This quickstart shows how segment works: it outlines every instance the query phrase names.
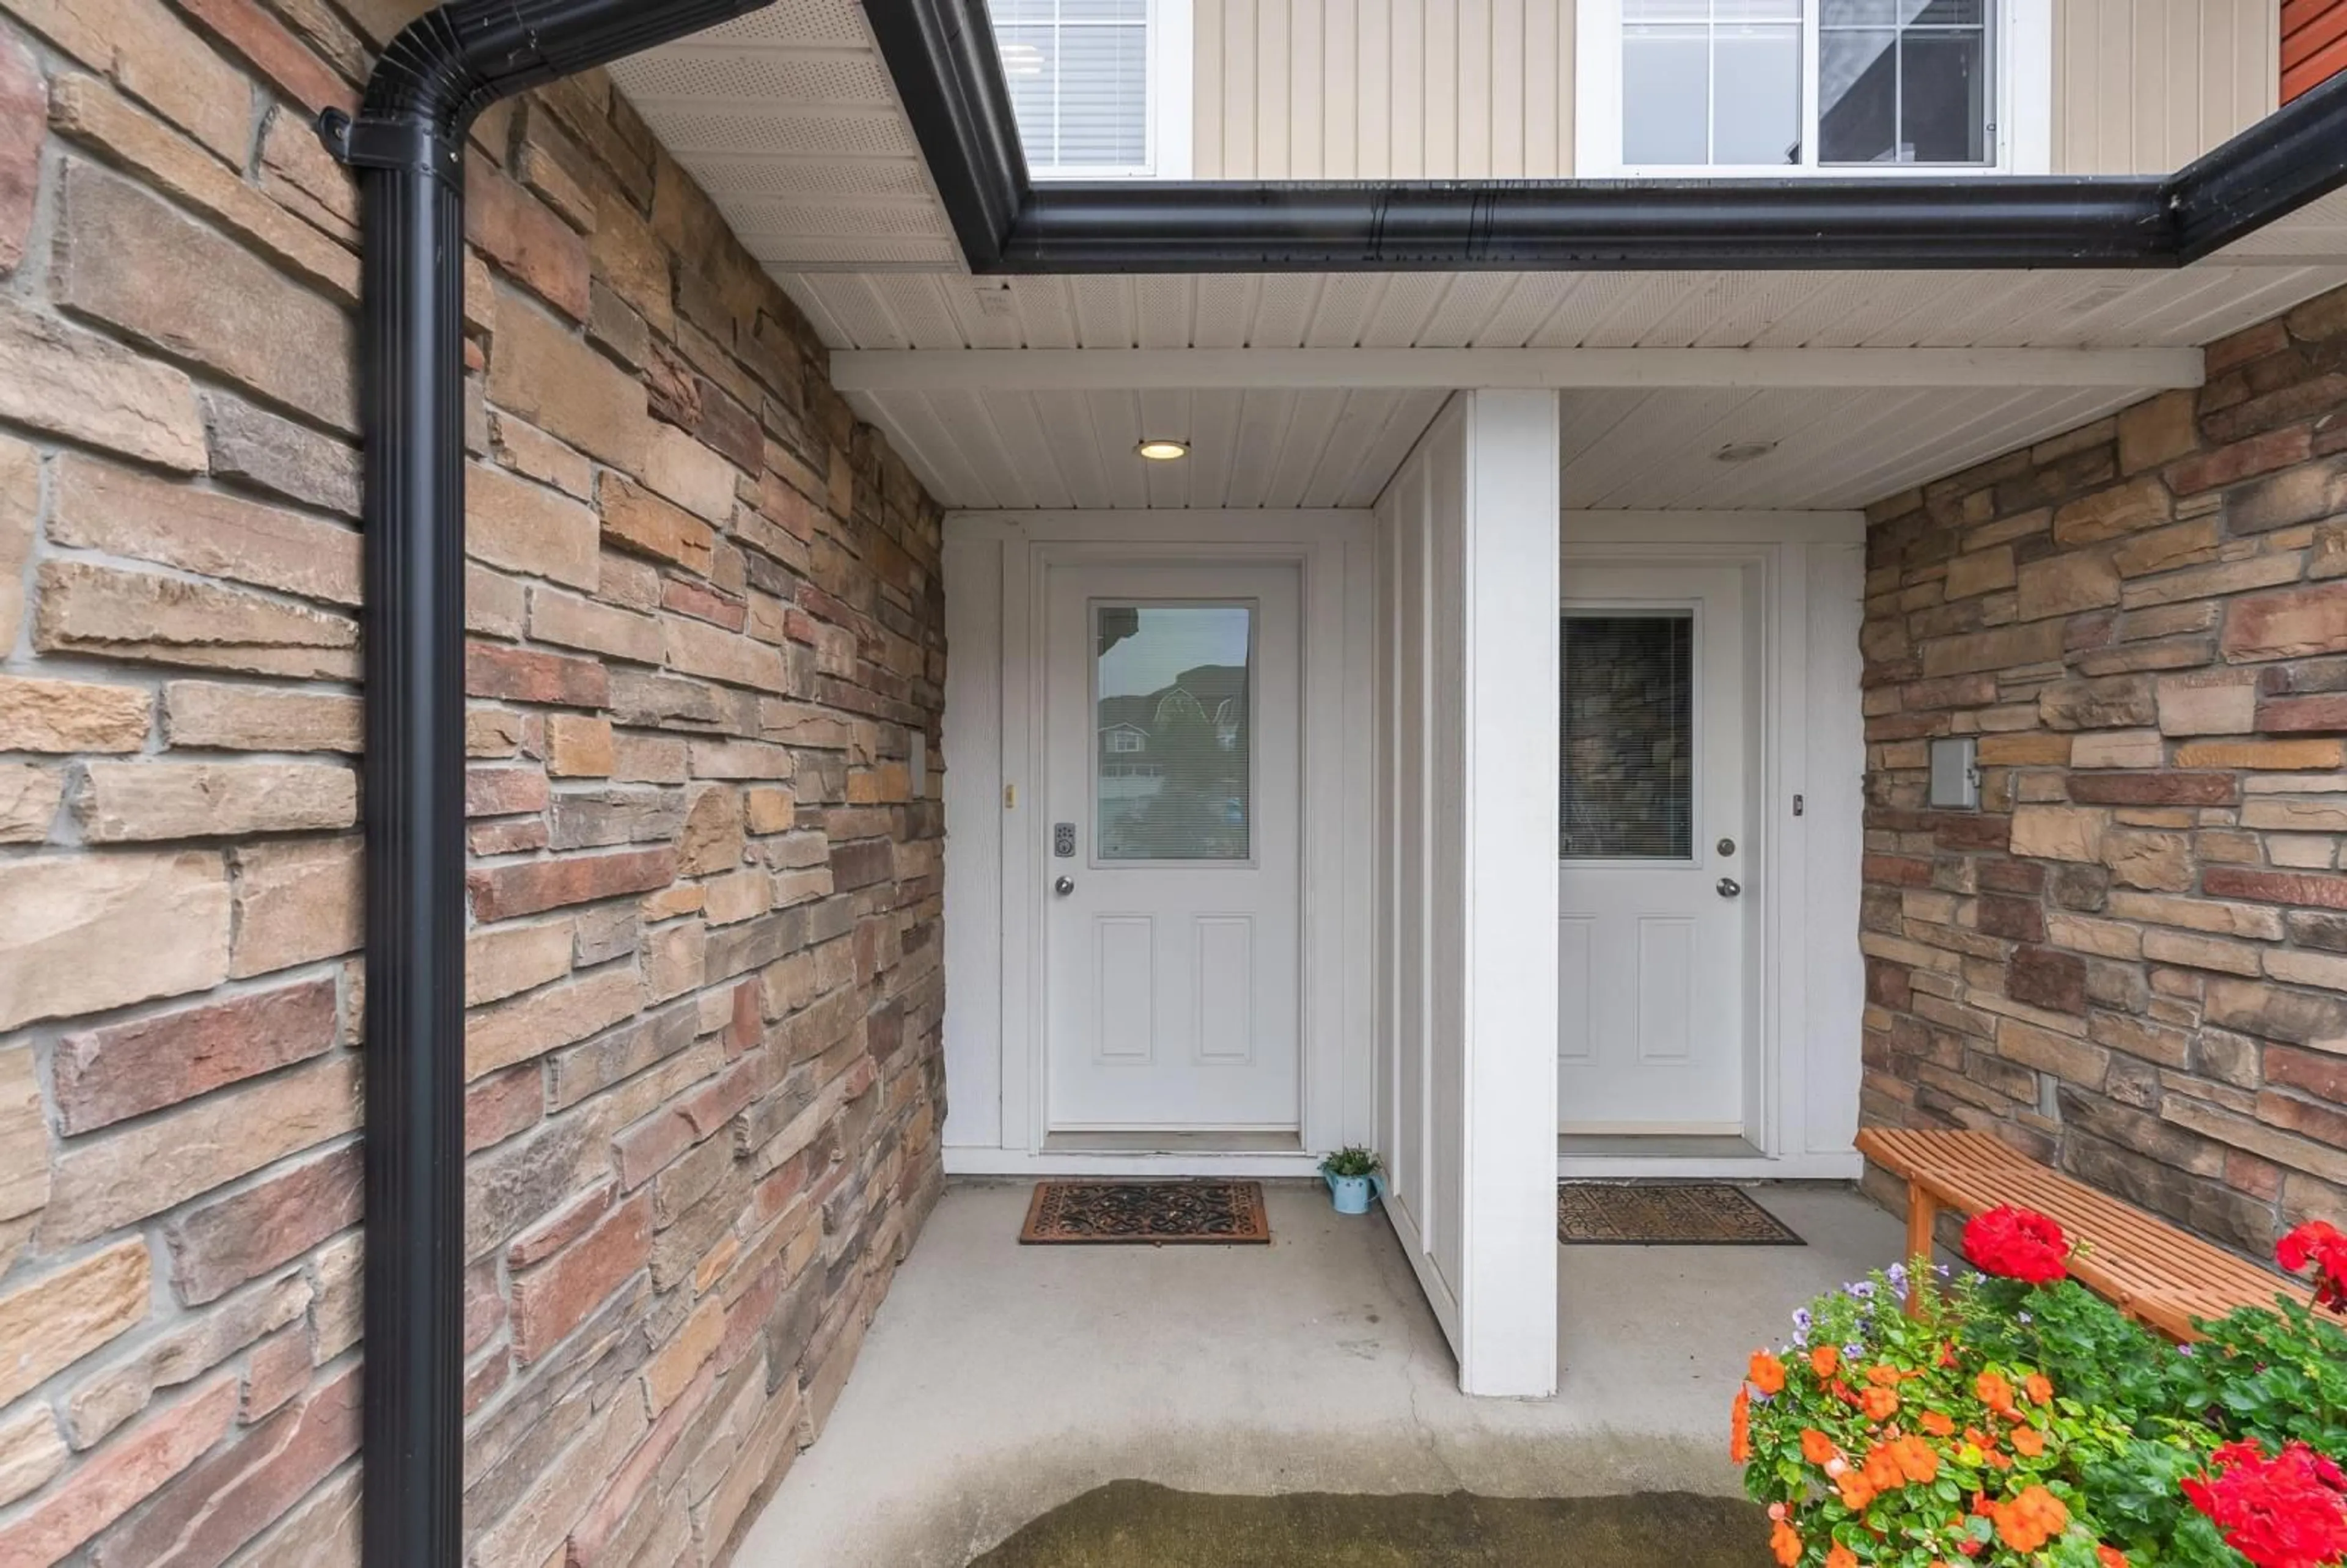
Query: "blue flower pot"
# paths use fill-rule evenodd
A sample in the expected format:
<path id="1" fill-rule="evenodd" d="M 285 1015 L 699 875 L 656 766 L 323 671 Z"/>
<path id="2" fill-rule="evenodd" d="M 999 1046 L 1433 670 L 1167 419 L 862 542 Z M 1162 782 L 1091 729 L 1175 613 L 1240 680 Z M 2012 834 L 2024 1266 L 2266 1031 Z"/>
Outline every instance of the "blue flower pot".
<path id="1" fill-rule="evenodd" d="M 1382 1198 L 1386 1190 L 1385 1178 L 1380 1174 L 1359 1176 L 1342 1176 L 1323 1173 L 1325 1180 L 1330 1188 L 1336 1212 L 1346 1214 L 1362 1214 L 1368 1212 L 1373 1196 Z"/>

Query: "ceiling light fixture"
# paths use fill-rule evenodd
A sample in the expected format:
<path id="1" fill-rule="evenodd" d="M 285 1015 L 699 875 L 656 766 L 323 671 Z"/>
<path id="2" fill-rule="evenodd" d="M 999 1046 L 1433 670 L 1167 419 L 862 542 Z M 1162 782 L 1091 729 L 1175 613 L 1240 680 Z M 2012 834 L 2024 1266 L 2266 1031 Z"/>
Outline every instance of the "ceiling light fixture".
<path id="1" fill-rule="evenodd" d="M 1751 462 L 1768 456 L 1777 449 L 1778 443 L 1773 441 L 1757 442 L 1726 444 L 1713 454 L 1714 460 L 1725 464 L 1739 464 Z"/>
<path id="2" fill-rule="evenodd" d="M 1137 455 L 1147 460 L 1161 462 L 1177 461 L 1189 456 L 1190 447 L 1188 442 L 1168 439 L 1143 439 L 1135 448 Z"/>

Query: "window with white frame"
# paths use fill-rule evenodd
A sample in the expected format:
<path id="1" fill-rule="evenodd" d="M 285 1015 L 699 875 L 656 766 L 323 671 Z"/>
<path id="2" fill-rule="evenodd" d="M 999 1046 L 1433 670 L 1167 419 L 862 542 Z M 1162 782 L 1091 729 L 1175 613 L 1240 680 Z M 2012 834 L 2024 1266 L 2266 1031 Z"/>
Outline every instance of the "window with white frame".
<path id="1" fill-rule="evenodd" d="M 2050 128 L 2050 6 L 2045 0 L 1583 0 L 1579 172 L 1588 175 L 2040 171 Z"/>
<path id="2" fill-rule="evenodd" d="M 989 0 L 990 15 L 1029 170 L 1038 178 L 1186 178 L 1190 162 L 1190 0 Z"/>

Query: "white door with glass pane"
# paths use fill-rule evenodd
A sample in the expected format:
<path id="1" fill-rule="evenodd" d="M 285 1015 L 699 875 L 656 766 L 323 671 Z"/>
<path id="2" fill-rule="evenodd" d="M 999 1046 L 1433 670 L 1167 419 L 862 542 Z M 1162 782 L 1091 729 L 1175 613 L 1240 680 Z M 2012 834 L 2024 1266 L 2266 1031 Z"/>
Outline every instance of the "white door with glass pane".
<path id="1" fill-rule="evenodd" d="M 1753 894 L 1750 710 L 1753 672 L 1743 573 L 1734 567 L 1567 565 L 1562 620 L 1562 760 L 1559 822 L 1560 1130 L 1573 1133 L 1728 1134 L 1744 1127 L 1747 943 L 1745 913 Z"/>
<path id="2" fill-rule="evenodd" d="M 1051 1131 L 1286 1131 L 1299 1126 L 1299 572 L 1292 566 L 1083 565 L 1052 568 L 1047 579 L 1047 781 L 1043 804 L 1047 1119 Z"/>

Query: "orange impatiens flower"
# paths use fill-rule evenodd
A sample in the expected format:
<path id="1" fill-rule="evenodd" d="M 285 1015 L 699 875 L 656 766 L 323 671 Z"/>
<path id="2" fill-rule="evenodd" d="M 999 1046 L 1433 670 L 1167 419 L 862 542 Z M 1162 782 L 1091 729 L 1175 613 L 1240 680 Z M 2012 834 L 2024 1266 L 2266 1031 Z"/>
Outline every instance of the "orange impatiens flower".
<path id="1" fill-rule="evenodd" d="M 1794 1568 L 1803 1554 L 1803 1543 L 1799 1536 L 1788 1522 L 1779 1519 L 1771 1529 L 1771 1550 L 1777 1563 L 1783 1568 Z"/>
<path id="2" fill-rule="evenodd" d="M 2128 1561 L 2122 1552 L 2107 1544 L 2098 1544 L 2096 1548 L 2097 1562 L 2101 1568 L 2129 1568 Z"/>
<path id="3" fill-rule="evenodd" d="M 1749 1427 L 1750 1396 L 1747 1389 L 1739 1387 L 1731 1407 L 1730 1455 L 1732 1462 L 1740 1465 L 1747 1463 L 1750 1457 Z"/>
<path id="4" fill-rule="evenodd" d="M 1897 1440 L 1888 1446 L 1887 1450 L 1908 1482 L 1929 1483 L 1936 1479 L 1939 1470 L 1939 1458 L 1934 1450 L 1921 1438 L 1910 1435 Z"/>
<path id="5" fill-rule="evenodd" d="M 1897 1491 L 1906 1484 L 1907 1478 L 1895 1456 L 1885 1446 L 1877 1448 L 1869 1453 L 1863 1465 L 1863 1474 L 1867 1482 L 1878 1494 Z"/>
<path id="6" fill-rule="evenodd" d="M 2012 1446 L 2017 1453 L 2024 1457 L 2034 1458 L 2044 1454 L 2045 1444 L 2044 1435 L 2035 1428 L 2024 1425 L 2015 1428 L 2011 1437 Z"/>
<path id="7" fill-rule="evenodd" d="M 1974 1381 L 1974 1395 L 1991 1409 L 2000 1414 L 2009 1414 L 2014 1409 L 2015 1396 L 2011 1384 L 2001 1375 L 1993 1371 L 1983 1371 Z"/>
<path id="8" fill-rule="evenodd" d="M 1887 1364 L 1879 1364 L 1867 1369 L 1865 1376 L 1869 1384 L 1880 1388 L 1895 1388 L 1904 1376 L 1898 1368 Z"/>
<path id="9" fill-rule="evenodd" d="M 2042 1374 L 2032 1373 L 2024 1381 L 2024 1391 L 2028 1400 L 2040 1405 L 2050 1404 L 2054 1396 L 2054 1387 L 2049 1378 Z"/>
<path id="10" fill-rule="evenodd" d="M 1900 1409 L 1900 1398 L 1891 1388 L 1868 1388 L 1860 1397 L 1860 1408 L 1870 1419 L 1878 1422 L 1886 1420 Z"/>
<path id="11" fill-rule="evenodd" d="M 1799 1436 L 1804 1459 L 1815 1465 L 1823 1466 L 1831 1461 L 1839 1453 L 1838 1448 L 1827 1435 L 1815 1429 L 1805 1429 Z"/>
<path id="12" fill-rule="evenodd" d="M 2036 1552 L 2068 1527 L 2069 1516 L 2066 1507 L 2051 1491 L 2040 1485 L 2031 1485 L 2011 1500 L 1992 1504 L 1990 1513 L 1998 1539 L 2013 1550 L 2025 1553 Z"/>
<path id="13" fill-rule="evenodd" d="M 1837 1543 L 1829 1549 L 1825 1561 L 1825 1568 L 1858 1568 L 1858 1558 L 1848 1547 Z"/>
<path id="14" fill-rule="evenodd" d="M 1747 1374 L 1750 1383 L 1764 1395 L 1772 1396 L 1781 1391 L 1785 1385 L 1786 1371 L 1783 1363 L 1775 1356 L 1765 1351 L 1757 1351 L 1751 1356 Z"/>
<path id="15" fill-rule="evenodd" d="M 1838 1348 L 1829 1343 L 1814 1348 L 1809 1354 L 1809 1364 L 1816 1376 L 1821 1379 L 1831 1378 L 1839 1368 L 1840 1358 Z"/>
<path id="16" fill-rule="evenodd" d="M 1927 1411 L 1920 1417 L 1919 1423 L 1924 1431 L 1935 1437 L 1946 1438 L 1953 1434 L 1955 1430 L 1953 1421 L 1946 1415 L 1938 1411 Z"/>

